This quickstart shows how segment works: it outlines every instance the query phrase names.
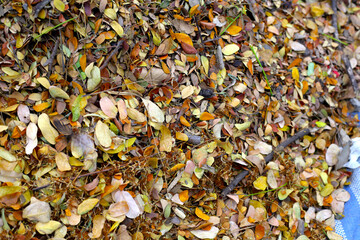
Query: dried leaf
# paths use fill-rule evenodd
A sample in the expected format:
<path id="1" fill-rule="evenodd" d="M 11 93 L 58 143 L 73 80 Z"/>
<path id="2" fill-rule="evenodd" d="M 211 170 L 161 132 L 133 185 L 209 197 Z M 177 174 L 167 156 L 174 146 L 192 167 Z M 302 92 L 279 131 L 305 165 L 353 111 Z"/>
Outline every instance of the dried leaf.
<path id="1" fill-rule="evenodd" d="M 51 126 L 50 120 L 47 114 L 45 113 L 43 113 L 39 116 L 38 121 L 38 125 L 41 132 L 44 137 L 49 143 L 54 145 L 56 143 L 56 139 L 59 135 L 55 128 Z"/>
<path id="2" fill-rule="evenodd" d="M 99 201 L 99 199 L 93 198 L 92 198 L 84 200 L 81 204 L 80 203 L 77 209 L 77 214 L 81 215 L 85 214 L 90 211 L 96 206 Z"/>
<path id="3" fill-rule="evenodd" d="M 110 134 L 110 130 L 107 124 L 104 123 L 100 120 L 99 120 L 96 125 L 95 130 L 95 135 L 97 139 L 102 146 L 106 148 L 108 148 L 111 146 L 112 140 Z"/>

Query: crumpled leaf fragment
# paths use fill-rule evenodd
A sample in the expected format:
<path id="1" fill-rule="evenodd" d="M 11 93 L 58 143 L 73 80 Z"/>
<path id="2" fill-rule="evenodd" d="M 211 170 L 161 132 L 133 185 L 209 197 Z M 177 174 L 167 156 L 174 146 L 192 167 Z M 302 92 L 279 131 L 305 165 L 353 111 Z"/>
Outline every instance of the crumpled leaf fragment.
<path id="1" fill-rule="evenodd" d="M 217 235 L 219 231 L 219 228 L 212 226 L 209 231 L 203 230 L 195 230 L 189 231 L 198 238 L 203 239 L 214 239 Z"/>
<path id="2" fill-rule="evenodd" d="M 23 210 L 22 217 L 34 221 L 42 222 L 45 223 L 50 221 L 51 211 L 51 210 L 50 206 L 48 202 L 41 201 L 35 198 L 36 197 L 31 197 L 30 204 Z"/>
<path id="3" fill-rule="evenodd" d="M 134 218 L 138 217 L 141 213 L 141 211 L 138 205 L 135 200 L 130 194 L 129 192 L 125 191 L 118 191 L 113 194 L 113 198 L 115 202 L 120 202 L 124 201 L 127 203 L 129 210 L 126 214 L 126 217 L 134 219 Z"/>

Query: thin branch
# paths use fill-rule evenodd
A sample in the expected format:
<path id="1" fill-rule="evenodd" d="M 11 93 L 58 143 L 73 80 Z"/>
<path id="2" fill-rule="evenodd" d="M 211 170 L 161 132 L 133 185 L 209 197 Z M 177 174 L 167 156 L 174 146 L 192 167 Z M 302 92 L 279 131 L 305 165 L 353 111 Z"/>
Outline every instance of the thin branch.
<path id="1" fill-rule="evenodd" d="M 101 64 L 100 70 L 104 69 L 108 64 L 111 59 L 119 50 L 122 45 L 124 40 L 120 40 L 117 44 L 116 47 L 110 54 L 106 59 L 102 65 Z"/>
<path id="2" fill-rule="evenodd" d="M 72 177 L 69 179 L 74 180 L 75 180 L 82 177 L 93 175 L 105 172 L 112 170 L 112 168 L 107 168 L 109 169 L 105 169 L 92 172 L 84 174 L 79 175 L 75 177 Z"/>
<path id="3" fill-rule="evenodd" d="M 310 133 L 310 129 L 306 128 L 308 129 L 304 129 L 297 133 L 293 136 L 287 139 L 278 146 L 278 147 L 265 157 L 265 161 L 266 163 L 270 162 L 273 158 L 274 157 L 274 153 L 277 152 L 283 151 L 285 147 L 286 147 L 290 144 Z M 231 191 L 235 189 L 235 188 L 242 179 L 249 174 L 249 170 L 244 170 L 238 174 L 226 188 L 222 191 L 221 195 L 225 198 Z"/>
<path id="4" fill-rule="evenodd" d="M 57 52 L 57 50 L 59 46 L 60 42 L 60 38 L 56 38 L 58 39 L 56 40 L 55 45 L 49 58 L 44 64 L 43 66 L 45 67 L 49 65 L 48 74 L 47 72 L 48 77 L 50 76 L 52 69 L 52 64 Z"/>

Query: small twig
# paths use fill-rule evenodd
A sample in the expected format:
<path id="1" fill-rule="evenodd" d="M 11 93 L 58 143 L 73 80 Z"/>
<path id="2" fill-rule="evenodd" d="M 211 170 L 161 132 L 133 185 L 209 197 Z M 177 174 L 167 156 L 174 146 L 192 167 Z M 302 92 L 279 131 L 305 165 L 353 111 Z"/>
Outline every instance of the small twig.
<path id="1" fill-rule="evenodd" d="M 306 129 L 302 130 L 291 137 L 287 139 L 278 146 L 278 147 L 265 157 L 265 161 L 266 163 L 270 162 L 273 158 L 275 152 L 283 151 L 283 149 L 289 145 L 291 143 L 301 138 L 310 133 L 310 129 Z M 244 170 L 238 174 L 226 188 L 222 191 L 221 195 L 225 198 L 231 191 L 235 189 L 235 188 L 242 179 L 249 174 L 249 170 Z"/>
<path id="2" fill-rule="evenodd" d="M 205 46 L 203 38 L 201 34 L 201 29 L 198 23 L 198 19 L 196 15 L 195 20 L 198 31 L 199 36 L 203 47 L 204 46 Z"/>
<path id="3" fill-rule="evenodd" d="M 52 64 L 57 52 L 57 50 L 59 46 L 60 42 L 60 38 L 57 38 L 56 43 L 55 41 L 55 45 L 49 58 L 44 64 L 43 66 L 45 67 L 49 65 L 48 74 L 47 72 L 48 77 L 49 77 L 52 71 Z"/>
<path id="4" fill-rule="evenodd" d="M 37 187 L 32 189 L 32 191 L 36 191 L 46 188 L 52 184 L 47 184 L 39 187 Z"/>
<path id="5" fill-rule="evenodd" d="M 346 46 L 349 44 L 345 42 L 331 36 L 327 34 L 322 33 L 322 35 L 333 40 L 338 42 Z"/>
<path id="6" fill-rule="evenodd" d="M 222 36 L 233 23 L 241 16 L 243 12 L 241 10 L 240 12 L 235 19 L 232 20 L 225 28 L 219 35 Z"/>
<path id="7" fill-rule="evenodd" d="M 101 173 L 106 172 L 112 170 L 112 168 L 107 168 L 109 169 L 105 169 L 101 170 L 88 173 L 79 175 L 75 177 L 72 177 L 69 179 L 74 180 L 75 180 L 79 178 L 92 175 Z"/>
<path id="8" fill-rule="evenodd" d="M 116 47 L 110 54 L 106 59 L 102 65 L 101 64 L 100 70 L 104 69 L 108 64 L 111 59 L 118 51 L 122 45 L 124 40 L 120 40 L 117 44 Z"/>

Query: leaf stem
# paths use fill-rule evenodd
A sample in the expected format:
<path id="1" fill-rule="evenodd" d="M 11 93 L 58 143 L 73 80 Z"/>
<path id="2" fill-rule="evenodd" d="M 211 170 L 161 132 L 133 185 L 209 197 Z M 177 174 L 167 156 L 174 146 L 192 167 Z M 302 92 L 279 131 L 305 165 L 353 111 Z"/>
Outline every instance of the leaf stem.
<path id="1" fill-rule="evenodd" d="M 223 33 L 224 34 L 231 25 L 241 16 L 243 12 L 241 10 L 240 12 L 235 19 L 232 20 L 220 34 L 221 37 Z"/>
<path id="2" fill-rule="evenodd" d="M 257 61 L 259 64 L 262 70 L 264 76 L 266 80 L 268 86 L 270 90 L 271 95 L 273 96 L 273 94 L 269 81 L 262 65 L 257 55 L 253 46 L 251 44 L 250 46 L 251 50 L 255 56 Z"/>
<path id="3" fill-rule="evenodd" d="M 47 29 L 40 34 L 38 36 L 34 37 L 34 41 L 35 40 L 39 38 L 43 35 L 48 33 L 58 27 L 77 18 L 78 17 L 74 17 L 74 18 L 69 19 L 61 23 L 60 23 L 57 25 L 51 28 Z"/>
<path id="4" fill-rule="evenodd" d="M 338 42 L 346 46 L 349 44 L 336 38 L 331 36 L 331 35 L 326 34 L 322 33 L 322 35 L 324 35 L 326 37 Z"/>

